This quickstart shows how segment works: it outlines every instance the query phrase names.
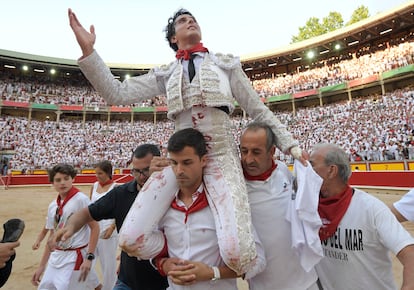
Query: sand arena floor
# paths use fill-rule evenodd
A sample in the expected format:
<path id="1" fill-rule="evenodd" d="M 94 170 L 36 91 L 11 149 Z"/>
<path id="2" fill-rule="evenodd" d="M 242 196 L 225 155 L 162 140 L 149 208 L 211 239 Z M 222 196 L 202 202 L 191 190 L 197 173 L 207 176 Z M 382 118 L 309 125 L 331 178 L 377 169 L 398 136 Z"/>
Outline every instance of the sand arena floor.
<path id="1" fill-rule="evenodd" d="M 39 250 L 32 250 L 32 246 L 39 232 L 44 225 L 48 205 L 52 200 L 56 198 L 56 194 L 50 186 L 32 187 L 24 187 L 10 188 L 6 191 L 2 186 L 0 189 L 0 222 L 2 223 L 8 219 L 17 217 L 23 219 L 26 224 L 25 232 L 20 240 L 21 244 L 17 251 L 17 256 L 14 262 L 12 273 L 7 283 L 2 289 L 11 290 L 36 289 L 31 283 L 31 278 L 39 263 L 45 243 L 44 240 Z M 382 200 L 388 205 L 399 199 L 404 192 L 399 191 L 381 190 L 368 190 L 373 194 Z M 394 257 L 394 272 L 397 285 L 401 285 L 402 268 L 399 262 Z M 414 223 L 407 222 L 403 225 L 414 235 Z M 248 286 L 242 281 L 239 282 L 239 290 L 247 290 Z M 78 186 L 83 192 L 89 192 L 90 186 Z"/>

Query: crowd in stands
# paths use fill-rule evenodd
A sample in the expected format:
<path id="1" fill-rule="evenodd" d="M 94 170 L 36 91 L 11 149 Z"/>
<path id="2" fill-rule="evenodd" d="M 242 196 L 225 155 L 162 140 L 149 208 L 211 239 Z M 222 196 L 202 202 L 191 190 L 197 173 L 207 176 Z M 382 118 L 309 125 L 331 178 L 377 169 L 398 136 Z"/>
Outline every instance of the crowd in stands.
<path id="1" fill-rule="evenodd" d="M 91 167 L 100 160 L 107 159 L 112 161 L 115 167 L 123 168 L 129 165 L 132 150 L 140 143 L 148 142 L 158 144 L 163 148 L 173 131 L 173 123 L 169 121 L 160 121 L 156 123 L 144 121 L 116 121 L 108 123 L 103 121 L 89 121 L 84 124 L 79 121 L 72 121 L 62 118 L 59 122 L 48 120 L 39 120 L 3 115 L 0 118 L 0 150 L 12 149 L 15 153 L 10 162 L 10 168 L 28 171 L 39 168 L 47 168 L 59 162 L 67 162 L 81 168 Z M 307 150 L 320 141 L 335 143 L 346 149 L 351 161 L 373 161 L 414 159 L 414 88 L 407 88 L 382 96 L 372 96 L 335 104 L 297 109 L 295 116 L 290 112 L 274 112 L 277 116 L 292 132 L 302 148 Z M 254 87 L 261 96 L 266 97 L 322 87 L 369 76 L 414 63 L 414 42 L 408 37 L 405 42 L 387 45 L 382 49 L 363 51 L 340 60 L 326 60 L 311 69 L 299 69 L 294 73 L 275 76 L 270 79 L 253 80 Z M 66 78 L 57 78 L 33 76 L 16 76 L 10 73 L 2 73 L 0 77 L 0 96 L 3 101 L 12 101 L 62 105 L 79 105 L 91 107 L 98 107 L 107 105 L 82 76 L 73 76 Z M 251 119 L 234 116 L 232 129 L 237 141 L 243 127 Z M 165 96 L 160 96 L 132 106 L 166 106 Z M 278 151 L 275 157 L 288 163 L 292 162 L 291 157 Z"/>
<path id="2" fill-rule="evenodd" d="M 290 74 L 257 80 L 253 80 L 253 85 L 260 96 L 265 97 L 294 93 L 306 90 L 310 90 L 342 83 L 346 81 L 362 78 L 377 74 L 414 63 L 414 42 L 403 42 L 403 43 L 381 50 L 371 53 L 362 55 L 358 57 L 355 54 L 351 59 L 338 62 L 328 63 L 322 63 L 319 67 Z"/>
<path id="3" fill-rule="evenodd" d="M 159 121 L 155 124 L 147 121 L 124 122 L 118 121 L 108 123 L 103 121 L 90 121 L 83 124 L 79 121 L 59 120 L 61 122 L 32 120 L 22 117 L 14 117 L 3 115 L 0 119 L 0 150 L 11 149 L 15 151 L 10 165 L 12 169 L 29 170 L 40 168 L 47 168 L 59 162 L 68 162 L 80 168 L 89 168 L 99 161 L 105 159 L 111 160 L 115 167 L 123 168 L 129 165 L 133 149 L 139 144 L 149 142 L 165 146 L 174 129 L 171 121 Z M 338 144 L 348 152 L 351 161 L 374 161 L 414 159 L 414 88 L 407 88 L 382 96 L 373 96 L 352 100 L 354 101 L 298 109 L 295 116 L 290 112 L 274 112 L 295 136 L 302 148 L 308 150 L 315 144 L 321 142 L 329 142 Z M 237 141 L 244 126 L 251 119 L 234 116 L 232 129 Z M 288 163 L 292 162 L 291 157 L 277 150 L 276 158 Z"/>
<path id="4" fill-rule="evenodd" d="M 5 74 L 0 77 L 0 91 L 1 99 L 7 101 L 25 102 L 45 104 L 66 105 L 78 105 L 90 107 L 102 107 L 108 105 L 91 86 L 83 79 L 79 80 L 75 84 L 72 79 L 63 79 L 57 80 L 51 79 L 47 80 L 36 77 L 26 77 L 18 78 Z M 150 100 L 143 101 L 142 103 L 133 104 L 132 107 L 165 106 L 165 96 L 157 96 Z"/>
<path id="5" fill-rule="evenodd" d="M 336 103 L 320 107 L 299 109 L 294 117 L 290 114 L 277 114 L 280 119 L 289 126 L 290 130 L 299 141 L 302 147 L 307 149 L 320 142 L 334 143 L 344 148 L 349 155 L 351 161 L 377 161 L 414 159 L 414 89 L 398 90 L 383 96 L 374 96 L 354 100 L 350 102 Z"/>
<path id="6" fill-rule="evenodd" d="M 288 74 L 280 75 L 265 79 L 253 80 L 253 85 L 258 94 L 262 97 L 279 95 L 324 87 L 356 79 L 363 78 L 414 63 L 414 42 L 408 40 L 399 44 L 389 45 L 381 50 L 371 51 L 364 48 L 358 55 L 354 54 L 350 58 L 339 61 L 325 60 L 310 69 L 303 69 Z M 108 105 L 83 78 L 75 81 L 71 78 L 56 80 L 33 77 L 17 78 L 11 75 L 3 74 L 0 78 L 0 95 L 2 100 L 63 105 L 79 105 L 91 107 L 99 107 Z M 166 96 L 158 96 L 141 103 L 132 105 L 133 107 L 166 106 Z"/>
<path id="7" fill-rule="evenodd" d="M 114 166 L 123 168 L 128 166 L 133 152 L 138 143 L 148 142 L 162 145 L 166 142 L 173 131 L 173 122 L 158 122 L 155 126 L 150 122 L 137 122 L 133 123 L 116 121 L 108 124 L 102 121 L 94 121 L 86 122 L 84 127 L 80 121 L 62 121 L 58 124 L 54 121 L 43 121 L 33 120 L 29 122 L 27 118 L 4 117 L 0 117 L 0 126 L 4 128 L 0 134 L 0 148 L 14 150 L 16 153 L 11 160 L 12 168 L 31 170 L 39 168 L 47 168 L 54 164 L 62 162 L 73 164 L 80 168 L 92 166 L 102 160 L 111 160 Z"/>

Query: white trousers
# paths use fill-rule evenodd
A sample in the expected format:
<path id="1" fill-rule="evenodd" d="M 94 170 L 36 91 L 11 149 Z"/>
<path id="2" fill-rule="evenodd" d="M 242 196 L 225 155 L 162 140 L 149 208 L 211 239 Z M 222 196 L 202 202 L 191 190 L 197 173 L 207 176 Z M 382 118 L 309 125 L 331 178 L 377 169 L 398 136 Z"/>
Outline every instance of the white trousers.
<path id="1" fill-rule="evenodd" d="M 83 282 L 78 282 L 81 270 L 74 271 L 75 263 L 68 263 L 61 267 L 57 268 L 48 264 L 37 290 L 88 290 L 93 289 L 99 285 L 98 277 L 93 269 L 88 275 L 87 280 Z"/>
<path id="2" fill-rule="evenodd" d="M 254 265 L 257 254 L 252 229 L 250 209 L 248 202 L 247 191 L 241 167 L 240 160 L 231 129 L 232 125 L 229 116 L 224 112 L 215 108 L 203 107 L 195 107 L 180 114 L 176 120 L 176 131 L 191 127 L 199 130 L 204 136 L 207 143 L 208 152 L 207 156 L 208 160 L 204 173 L 204 180 L 207 196 L 215 221 L 221 257 L 229 267 L 239 274 L 245 273 Z M 168 209 L 178 189 L 178 185 L 170 167 L 159 173 L 154 173 L 141 190 L 124 221 L 119 237 L 121 245 L 130 245 L 136 243 L 146 243 L 145 234 L 151 232 Z M 142 253 L 146 255 L 153 256 L 154 253 Z"/>
<path id="3" fill-rule="evenodd" d="M 113 234 L 109 239 L 105 239 L 99 238 L 97 245 L 96 252 L 101 268 L 103 278 L 102 283 L 103 285 L 102 290 L 112 290 L 116 282 L 117 278 L 117 262 L 116 260 L 118 244 L 118 234 Z"/>

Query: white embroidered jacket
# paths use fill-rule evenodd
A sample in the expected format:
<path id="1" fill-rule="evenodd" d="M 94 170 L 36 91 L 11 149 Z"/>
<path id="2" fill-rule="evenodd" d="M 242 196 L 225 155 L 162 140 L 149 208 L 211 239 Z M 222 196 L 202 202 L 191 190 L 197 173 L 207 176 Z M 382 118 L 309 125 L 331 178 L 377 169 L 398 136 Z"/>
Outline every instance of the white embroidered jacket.
<path id="1" fill-rule="evenodd" d="M 183 98 L 183 91 L 189 89 L 190 84 L 183 79 L 183 67 L 180 61 L 175 61 L 169 64 L 154 68 L 147 74 L 131 78 L 121 82 L 114 78 L 110 70 L 95 50 L 92 54 L 78 62 L 79 66 L 86 77 L 102 97 L 110 104 L 121 104 L 125 105 L 139 102 L 160 95 L 167 95 L 168 117 L 173 120 L 180 113 L 194 106 L 203 106 L 216 107 L 227 106 L 231 114 L 235 106 L 235 101 L 256 121 L 263 122 L 271 126 L 277 138 L 277 147 L 285 153 L 291 148 L 299 145 L 286 128 L 262 102 L 250 83 L 250 81 L 243 71 L 239 59 L 231 55 L 207 53 L 198 73 L 199 89 L 188 98 Z"/>

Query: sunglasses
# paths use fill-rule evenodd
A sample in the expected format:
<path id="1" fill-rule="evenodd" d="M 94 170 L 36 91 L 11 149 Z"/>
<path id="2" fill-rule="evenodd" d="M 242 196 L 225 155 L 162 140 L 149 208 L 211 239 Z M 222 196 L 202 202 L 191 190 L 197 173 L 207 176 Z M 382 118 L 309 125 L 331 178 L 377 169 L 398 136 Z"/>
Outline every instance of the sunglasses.
<path id="1" fill-rule="evenodd" d="M 131 174 L 134 175 L 144 175 L 145 177 L 149 177 L 149 172 L 150 168 L 149 167 L 142 169 L 132 168 L 131 170 Z"/>

